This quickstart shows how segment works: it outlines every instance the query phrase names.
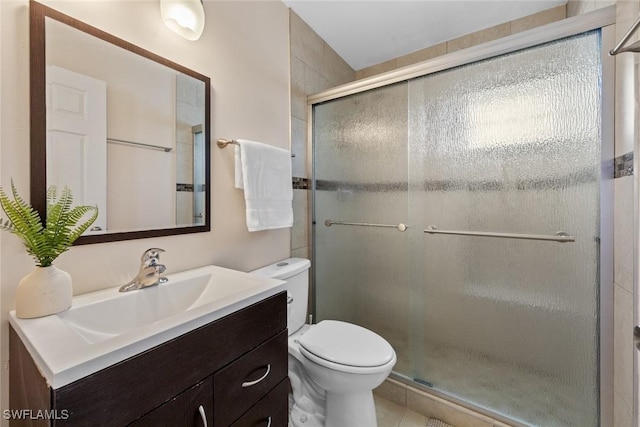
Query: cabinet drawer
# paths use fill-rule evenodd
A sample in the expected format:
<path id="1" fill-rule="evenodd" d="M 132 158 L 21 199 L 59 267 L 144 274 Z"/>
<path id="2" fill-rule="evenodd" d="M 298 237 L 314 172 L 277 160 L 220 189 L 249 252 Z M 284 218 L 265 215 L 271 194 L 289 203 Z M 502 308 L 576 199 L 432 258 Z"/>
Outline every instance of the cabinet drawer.
<path id="1" fill-rule="evenodd" d="M 233 423 L 231 427 L 286 427 L 288 423 L 288 390 L 289 381 L 286 379 L 280 382 L 270 393 L 261 400 L 239 419 Z"/>
<path id="2" fill-rule="evenodd" d="M 216 426 L 228 426 L 256 403 L 287 376 L 288 365 L 287 331 L 285 330 L 274 337 L 221 370 L 214 375 L 214 418 Z"/>
<path id="3" fill-rule="evenodd" d="M 136 421 L 129 426 L 132 427 L 157 427 L 161 426 L 184 427 L 199 427 L 211 425 L 213 401 L 212 384 L 211 376 L 203 381 L 190 388 Z"/>

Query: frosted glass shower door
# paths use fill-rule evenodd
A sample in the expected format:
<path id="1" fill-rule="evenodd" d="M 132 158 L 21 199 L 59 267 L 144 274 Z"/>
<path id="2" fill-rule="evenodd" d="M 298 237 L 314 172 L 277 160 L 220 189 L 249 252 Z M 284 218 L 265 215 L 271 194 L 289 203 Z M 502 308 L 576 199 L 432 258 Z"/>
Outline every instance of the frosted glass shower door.
<path id="1" fill-rule="evenodd" d="M 333 319 L 348 321 L 368 328 L 382 335 L 395 347 L 407 346 L 408 332 L 407 233 L 394 228 L 355 224 L 389 225 L 407 222 L 407 82 L 315 105 L 313 111 L 313 131 L 315 191 L 314 243 L 316 320 Z M 408 366 L 406 353 L 403 353 L 404 366 Z M 330 226 L 325 226 L 326 221 L 335 222 Z M 336 224 L 344 221 L 351 224 Z"/>
<path id="2" fill-rule="evenodd" d="M 570 243 L 476 236 L 420 233 L 411 233 L 411 298 L 410 369 L 403 374 L 440 391 L 528 425 L 589 427 L 599 424 L 598 331 L 601 93 L 600 33 L 596 31 L 422 77 L 409 82 L 409 223 L 422 227 L 436 226 L 437 230 L 552 235 L 562 230 L 576 238 Z"/>

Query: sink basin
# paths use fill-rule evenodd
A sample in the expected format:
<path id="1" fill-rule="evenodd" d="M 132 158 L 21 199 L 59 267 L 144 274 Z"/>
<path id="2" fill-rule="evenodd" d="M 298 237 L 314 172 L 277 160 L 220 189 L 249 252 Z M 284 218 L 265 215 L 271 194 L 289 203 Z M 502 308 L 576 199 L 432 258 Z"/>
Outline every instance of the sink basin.
<path id="1" fill-rule="evenodd" d="M 247 291 L 261 285 L 263 281 L 236 274 L 237 272 L 214 267 L 208 267 L 171 276 L 167 283 L 135 291 L 119 292 L 115 288 L 106 292 L 101 292 L 77 298 L 73 307 L 69 310 L 56 315 L 89 343 L 96 343 L 119 335 L 125 334 L 166 318 L 180 314 L 212 302 L 222 300 L 235 295 L 245 295 Z"/>
<path id="2" fill-rule="evenodd" d="M 143 289 L 121 293 L 116 287 L 74 297 L 72 308 L 59 314 L 33 319 L 20 319 L 15 316 L 15 311 L 10 312 L 9 321 L 23 341 L 50 386 L 56 389 L 229 314 L 283 291 L 286 282 L 215 266 L 208 266 L 169 275 L 167 283 Z"/>

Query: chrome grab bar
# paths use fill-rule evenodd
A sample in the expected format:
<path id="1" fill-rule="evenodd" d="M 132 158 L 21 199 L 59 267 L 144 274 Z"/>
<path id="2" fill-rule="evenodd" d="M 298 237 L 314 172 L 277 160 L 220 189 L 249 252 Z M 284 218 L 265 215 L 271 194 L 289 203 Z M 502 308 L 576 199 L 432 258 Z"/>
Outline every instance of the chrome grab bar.
<path id="1" fill-rule="evenodd" d="M 553 235 L 543 235 L 523 234 L 509 233 L 487 232 L 460 231 L 446 230 L 439 230 L 436 226 L 430 225 L 424 231 L 424 233 L 433 234 L 444 234 L 453 235 L 474 236 L 518 239 L 535 240 L 560 242 L 562 243 L 575 241 L 575 237 L 568 234 L 568 233 L 560 231 Z"/>
<path id="2" fill-rule="evenodd" d="M 373 227 L 392 228 L 396 228 L 398 231 L 403 232 L 407 230 L 408 226 L 402 223 L 396 225 L 394 224 L 387 224 L 365 223 L 349 222 L 339 221 L 325 220 L 325 226 L 330 227 L 333 225 L 343 225 L 360 226 Z"/>

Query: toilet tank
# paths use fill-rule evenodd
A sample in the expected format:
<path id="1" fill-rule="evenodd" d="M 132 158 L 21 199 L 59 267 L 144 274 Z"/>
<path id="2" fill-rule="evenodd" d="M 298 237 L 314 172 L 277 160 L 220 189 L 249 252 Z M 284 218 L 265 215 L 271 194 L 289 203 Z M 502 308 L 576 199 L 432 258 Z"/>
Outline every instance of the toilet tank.
<path id="1" fill-rule="evenodd" d="M 292 334 L 305 324 L 307 314 L 309 286 L 309 276 L 310 260 L 301 258 L 289 258 L 253 271 L 250 273 L 282 280 L 287 282 L 286 286 L 288 297 L 287 321 L 288 335 Z"/>

